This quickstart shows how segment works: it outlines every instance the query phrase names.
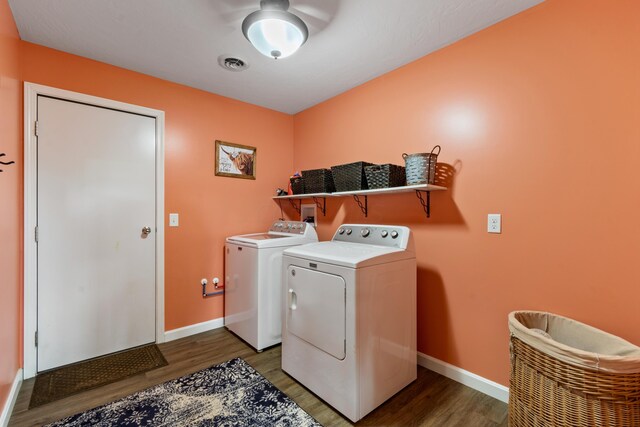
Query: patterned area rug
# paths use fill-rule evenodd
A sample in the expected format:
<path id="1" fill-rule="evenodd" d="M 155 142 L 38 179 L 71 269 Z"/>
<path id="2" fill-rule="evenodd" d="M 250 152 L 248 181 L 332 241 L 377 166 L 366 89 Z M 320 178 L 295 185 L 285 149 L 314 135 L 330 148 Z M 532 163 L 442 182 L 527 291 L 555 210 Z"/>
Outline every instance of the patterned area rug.
<path id="1" fill-rule="evenodd" d="M 226 362 L 142 391 L 113 402 L 61 420 L 48 426 L 244 426 L 321 426 L 317 422 L 288 397 L 241 359 L 237 358 Z"/>
<path id="2" fill-rule="evenodd" d="M 157 345 L 151 344 L 144 346 L 78 363 L 42 373 L 37 375 L 29 406 L 29 409 L 64 398 L 77 393 L 98 387 L 167 365 L 166 361 Z"/>

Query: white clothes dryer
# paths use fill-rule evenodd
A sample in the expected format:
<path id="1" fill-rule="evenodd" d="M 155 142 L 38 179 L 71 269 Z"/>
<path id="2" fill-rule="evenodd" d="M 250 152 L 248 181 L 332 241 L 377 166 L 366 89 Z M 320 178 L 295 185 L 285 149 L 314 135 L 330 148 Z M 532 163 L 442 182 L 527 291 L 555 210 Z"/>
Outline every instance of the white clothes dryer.
<path id="1" fill-rule="evenodd" d="M 260 233 L 234 236 L 226 238 L 225 276 L 224 323 L 226 327 L 253 347 L 258 351 L 281 342 L 282 296 L 282 254 L 285 249 L 295 246 L 318 241 L 317 234 L 312 224 L 296 221 L 276 221 L 266 233 Z"/>
<path id="2" fill-rule="evenodd" d="M 282 345 L 282 369 L 351 420 L 356 422 L 417 378 L 416 333 L 416 261 L 413 239 L 409 228 L 401 226 L 348 224 L 340 227 L 331 241 L 298 246 L 284 251 L 283 268 L 286 307 L 284 311 Z"/>

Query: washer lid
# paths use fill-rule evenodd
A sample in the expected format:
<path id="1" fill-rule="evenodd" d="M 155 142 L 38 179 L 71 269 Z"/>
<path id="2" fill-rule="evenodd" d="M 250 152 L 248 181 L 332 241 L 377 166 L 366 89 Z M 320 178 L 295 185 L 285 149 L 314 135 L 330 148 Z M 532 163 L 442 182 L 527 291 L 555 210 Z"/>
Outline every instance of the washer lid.
<path id="1" fill-rule="evenodd" d="M 358 268 L 381 264 L 400 260 L 416 258 L 413 252 L 401 249 L 367 244 L 333 241 L 313 243 L 286 249 L 282 254 L 303 259 L 353 268 Z"/>
<path id="2" fill-rule="evenodd" d="M 225 242 L 260 248 L 282 247 L 299 245 L 318 241 L 317 233 L 312 225 L 299 221 L 281 221 L 277 220 L 269 229 L 267 233 L 257 233 L 232 236 L 227 238 Z"/>
<path id="3" fill-rule="evenodd" d="M 252 246 L 260 248 L 289 246 L 294 245 L 300 245 L 306 243 L 318 242 L 316 237 L 315 239 L 311 236 L 305 236 L 268 232 L 270 233 L 259 233 L 234 236 L 229 237 L 225 240 L 229 243 L 233 243 L 248 246 Z"/>

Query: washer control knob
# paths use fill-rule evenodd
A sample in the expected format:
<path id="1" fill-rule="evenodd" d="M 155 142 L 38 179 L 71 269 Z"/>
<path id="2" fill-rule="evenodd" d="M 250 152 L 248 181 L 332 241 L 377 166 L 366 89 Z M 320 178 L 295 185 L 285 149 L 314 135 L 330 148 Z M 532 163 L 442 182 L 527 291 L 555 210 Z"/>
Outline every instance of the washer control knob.
<path id="1" fill-rule="evenodd" d="M 352 229 L 347 229 L 346 232 L 347 235 L 351 235 L 352 233 Z"/>
<path id="2" fill-rule="evenodd" d="M 361 236 L 365 238 L 369 236 L 370 232 L 371 231 L 367 228 L 365 228 L 361 230 Z"/>
<path id="3" fill-rule="evenodd" d="M 345 229 L 343 228 L 339 228 L 338 230 L 338 234 L 342 235 L 343 233 L 344 235 Z"/>
<path id="4" fill-rule="evenodd" d="M 391 232 L 391 237 L 394 239 L 398 237 L 398 232 L 394 230 L 392 231 Z"/>
<path id="5" fill-rule="evenodd" d="M 386 238 L 388 235 L 388 231 L 386 230 L 382 230 L 381 232 L 381 236 L 384 238 Z"/>

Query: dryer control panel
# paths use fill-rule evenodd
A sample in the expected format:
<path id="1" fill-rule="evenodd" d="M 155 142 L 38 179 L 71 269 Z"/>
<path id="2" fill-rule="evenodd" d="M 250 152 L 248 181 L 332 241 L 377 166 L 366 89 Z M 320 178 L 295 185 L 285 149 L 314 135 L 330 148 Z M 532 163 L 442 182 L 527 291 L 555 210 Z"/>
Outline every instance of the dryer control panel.
<path id="1" fill-rule="evenodd" d="M 344 224 L 337 229 L 333 237 L 332 241 L 339 241 L 399 248 L 402 249 L 407 249 L 411 232 L 409 228 L 404 226 L 386 225 L 356 224 Z"/>
<path id="2" fill-rule="evenodd" d="M 304 235 L 306 230 L 309 225 L 308 223 L 300 221 L 275 221 L 269 229 L 269 232 L 287 233 L 292 234 L 300 235 Z"/>

